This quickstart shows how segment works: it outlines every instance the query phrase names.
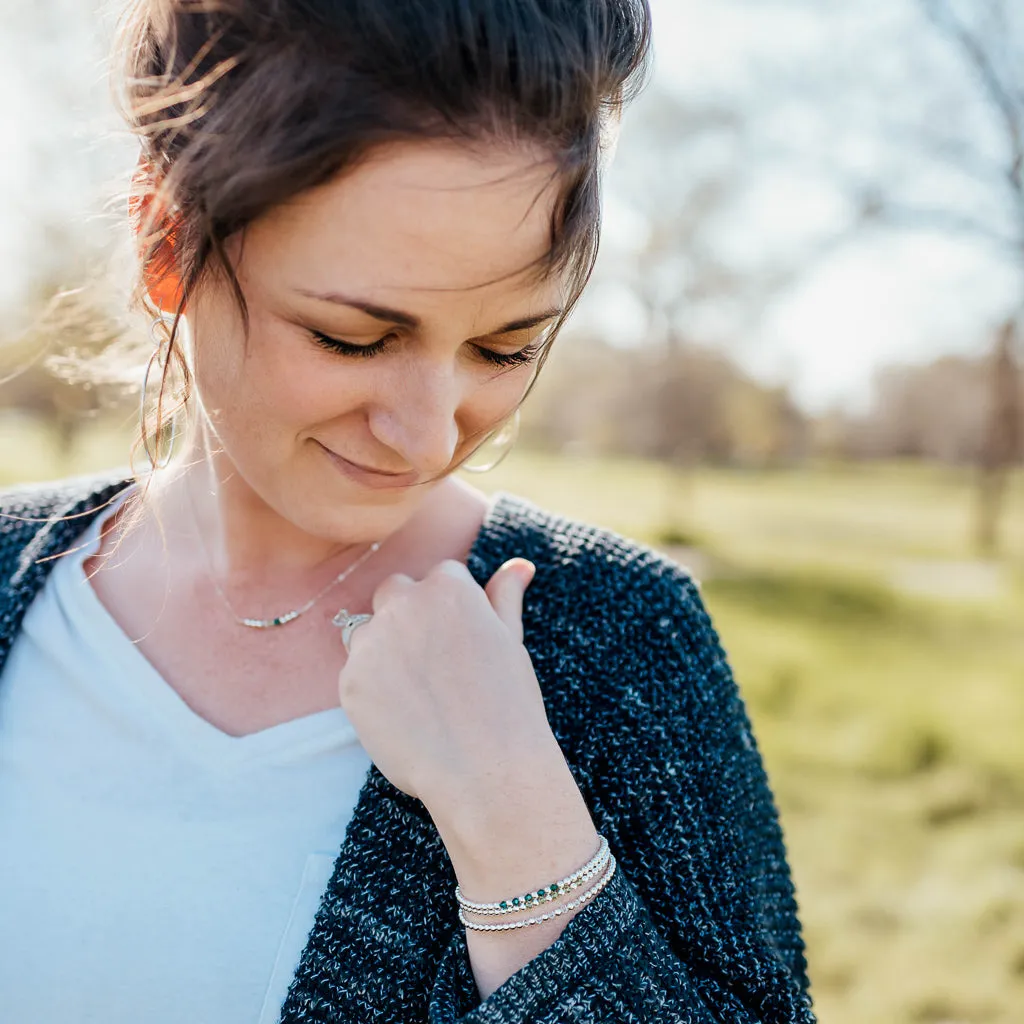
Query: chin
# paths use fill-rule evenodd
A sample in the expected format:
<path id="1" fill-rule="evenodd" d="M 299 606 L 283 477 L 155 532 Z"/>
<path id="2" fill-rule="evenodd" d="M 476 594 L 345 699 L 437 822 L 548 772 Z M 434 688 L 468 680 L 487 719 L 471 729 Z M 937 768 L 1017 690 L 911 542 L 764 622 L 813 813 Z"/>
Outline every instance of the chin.
<path id="1" fill-rule="evenodd" d="M 283 507 L 288 509 L 288 518 L 298 527 L 308 533 L 339 543 L 362 543 L 382 539 L 402 526 L 414 513 L 433 487 L 427 485 L 391 490 L 370 490 L 351 485 L 346 482 L 321 476 L 304 487 L 292 489 L 283 497 Z M 296 501 L 296 495 L 304 495 L 306 500 Z"/>

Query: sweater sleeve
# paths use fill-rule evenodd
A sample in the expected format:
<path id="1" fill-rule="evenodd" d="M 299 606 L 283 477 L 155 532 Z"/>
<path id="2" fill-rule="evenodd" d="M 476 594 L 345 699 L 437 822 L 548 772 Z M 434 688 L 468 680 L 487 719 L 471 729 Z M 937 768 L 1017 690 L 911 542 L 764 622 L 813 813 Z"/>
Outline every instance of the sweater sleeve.
<path id="1" fill-rule="evenodd" d="M 743 702 L 694 582 L 675 568 L 662 571 L 650 600 L 642 662 L 650 667 L 614 684 L 615 712 L 605 715 L 596 699 L 589 757 L 568 758 L 601 831 L 606 835 L 620 865 L 605 891 L 571 920 L 557 940 L 481 1002 L 470 965 L 464 930 L 456 930 L 441 960 L 430 999 L 430 1024 L 814 1024 L 795 899 L 776 809 Z M 602 776 L 615 778 L 607 791 L 618 798 L 605 801 Z"/>

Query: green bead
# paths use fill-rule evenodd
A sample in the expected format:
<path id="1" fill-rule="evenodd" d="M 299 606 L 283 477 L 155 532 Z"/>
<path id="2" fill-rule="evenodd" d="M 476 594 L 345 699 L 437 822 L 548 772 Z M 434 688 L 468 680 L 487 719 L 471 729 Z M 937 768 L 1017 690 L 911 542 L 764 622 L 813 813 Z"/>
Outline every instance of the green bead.
<path id="1" fill-rule="evenodd" d="M 502 900 L 500 903 L 500 909 L 505 910 L 509 907 L 507 901 Z"/>
<path id="2" fill-rule="evenodd" d="M 549 890 L 553 893 L 558 893 L 559 889 L 558 883 L 552 883 Z"/>
<path id="3" fill-rule="evenodd" d="M 527 893 L 525 896 L 525 900 L 528 902 L 532 901 L 534 897 L 532 893 Z"/>
<path id="4" fill-rule="evenodd" d="M 518 897 L 517 898 L 513 898 L 512 902 L 513 906 L 518 906 L 520 905 L 520 901 Z"/>
<path id="5" fill-rule="evenodd" d="M 280 617 L 275 617 L 273 621 L 273 625 L 277 626 L 281 625 L 281 621 Z"/>

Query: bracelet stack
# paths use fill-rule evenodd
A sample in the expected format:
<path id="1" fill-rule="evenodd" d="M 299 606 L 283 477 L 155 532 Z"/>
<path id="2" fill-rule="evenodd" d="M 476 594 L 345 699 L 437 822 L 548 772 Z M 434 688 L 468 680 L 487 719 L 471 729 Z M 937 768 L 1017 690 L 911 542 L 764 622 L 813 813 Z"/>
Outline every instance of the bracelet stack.
<path id="1" fill-rule="evenodd" d="M 492 903 L 479 903 L 465 899 L 458 884 L 454 892 L 459 905 L 459 919 L 464 926 L 473 930 L 488 931 L 510 930 L 539 924 L 573 910 L 597 896 L 611 880 L 616 868 L 616 862 L 604 837 L 599 835 L 600 842 L 599 849 L 592 859 L 576 871 L 562 879 L 540 889 Z M 466 918 L 467 912 L 483 917 L 507 916 L 531 911 L 550 903 L 559 904 L 543 914 L 527 918 L 520 918 L 502 923 L 483 923 Z M 567 902 L 561 902 L 582 886 L 589 886 L 583 893 Z"/>

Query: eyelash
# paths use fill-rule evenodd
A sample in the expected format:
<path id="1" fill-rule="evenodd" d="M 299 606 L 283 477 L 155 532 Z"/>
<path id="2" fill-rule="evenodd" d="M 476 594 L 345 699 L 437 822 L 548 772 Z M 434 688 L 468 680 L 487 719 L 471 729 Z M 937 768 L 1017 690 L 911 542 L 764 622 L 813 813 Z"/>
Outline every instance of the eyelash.
<path id="1" fill-rule="evenodd" d="M 386 348 L 389 343 L 397 337 L 393 332 L 368 345 L 356 345 L 327 335 L 317 331 L 310 331 L 317 344 L 328 351 L 342 355 L 369 358 L 378 354 Z M 538 339 L 517 352 L 501 353 L 478 347 L 477 350 L 485 361 L 501 367 L 514 367 L 527 364 L 535 359 L 541 352 L 543 345 Z"/>

